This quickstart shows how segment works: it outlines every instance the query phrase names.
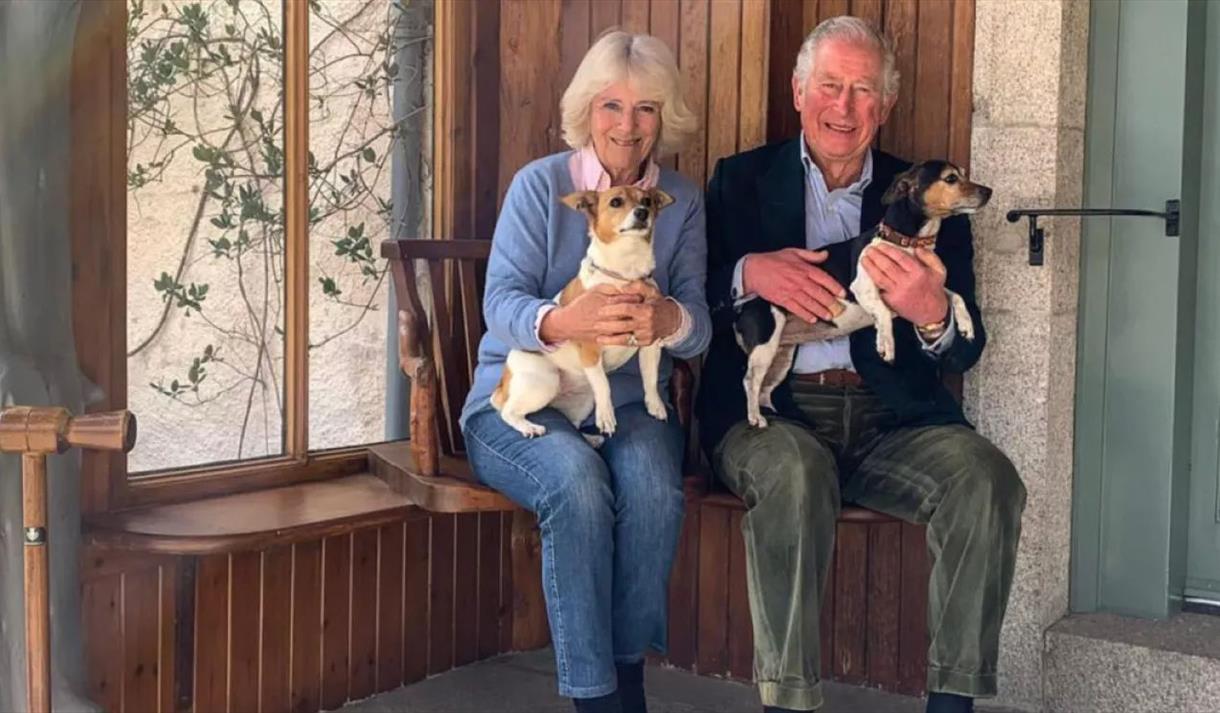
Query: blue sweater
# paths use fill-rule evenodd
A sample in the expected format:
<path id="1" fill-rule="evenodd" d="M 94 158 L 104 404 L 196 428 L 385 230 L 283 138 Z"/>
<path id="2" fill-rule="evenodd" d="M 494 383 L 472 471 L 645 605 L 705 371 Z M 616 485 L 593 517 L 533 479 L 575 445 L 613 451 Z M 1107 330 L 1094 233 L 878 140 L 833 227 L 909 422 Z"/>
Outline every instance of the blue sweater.
<path id="1" fill-rule="evenodd" d="M 500 378 L 503 364 L 510 349 L 542 351 L 534 327 L 539 308 L 551 302 L 577 274 L 589 242 L 586 216 L 562 204 L 559 199 L 575 190 L 569 170 L 570 150 L 535 160 L 517 172 L 509 188 L 497 222 L 486 274 L 483 312 L 488 330 L 480 342 L 478 363 L 460 421 L 463 428 L 470 415 L 491 407 L 489 399 Z M 688 178 L 663 167 L 657 185 L 676 200 L 658 214 L 653 241 L 656 263 L 654 277 L 662 293 L 673 297 L 685 307 L 692 320 L 692 329 L 684 340 L 665 349 L 660 366 L 661 392 L 668 401 L 667 383 L 673 366 L 670 355 L 687 359 L 703 353 L 711 339 L 711 324 L 705 291 L 707 254 L 703 194 Z M 615 407 L 644 400 L 638 360 L 634 357 L 608 377 Z"/>

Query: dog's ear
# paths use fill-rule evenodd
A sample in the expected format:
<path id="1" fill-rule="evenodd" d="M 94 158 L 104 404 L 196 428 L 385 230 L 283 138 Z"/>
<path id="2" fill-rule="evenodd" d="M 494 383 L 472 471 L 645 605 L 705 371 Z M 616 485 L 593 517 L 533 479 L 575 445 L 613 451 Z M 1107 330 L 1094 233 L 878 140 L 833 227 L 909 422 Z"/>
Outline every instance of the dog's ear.
<path id="1" fill-rule="evenodd" d="M 906 171 L 897 175 L 889 188 L 883 196 L 881 202 L 884 205 L 888 205 L 908 197 L 913 189 L 918 184 L 917 167 L 913 167 Z"/>
<path id="2" fill-rule="evenodd" d="M 598 193 L 595 191 L 579 191 L 567 195 L 561 198 L 562 202 L 569 207 L 580 212 L 586 213 L 590 219 L 595 218 L 597 213 L 598 199 Z"/>
<path id="3" fill-rule="evenodd" d="M 653 188 L 651 191 L 652 197 L 656 204 L 656 208 L 658 212 L 668 206 L 674 203 L 674 198 L 664 191 L 658 188 Z"/>

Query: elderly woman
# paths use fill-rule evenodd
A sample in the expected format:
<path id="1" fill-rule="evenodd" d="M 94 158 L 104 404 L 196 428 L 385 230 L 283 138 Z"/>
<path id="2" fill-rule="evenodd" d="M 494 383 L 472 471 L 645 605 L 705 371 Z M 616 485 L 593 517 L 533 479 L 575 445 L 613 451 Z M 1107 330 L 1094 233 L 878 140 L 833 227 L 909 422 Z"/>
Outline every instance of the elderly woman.
<path id="1" fill-rule="evenodd" d="M 542 580 L 555 653 L 559 694 L 573 698 L 577 711 L 644 711 L 643 664 L 647 646 L 664 651 L 667 628 L 667 583 L 684 513 L 681 469 L 684 437 L 671 408 L 668 421 L 655 419 L 645 410 L 638 361 L 634 358 L 609 376 L 618 429 L 596 450 L 558 411 L 548 407 L 530 417 L 547 429 L 544 436 L 528 439 L 504 422 L 489 402 L 510 348 L 541 352 L 573 339 L 613 344 L 648 344 L 659 339 L 665 348 L 660 374 L 663 395 L 672 367 L 669 355 L 687 359 L 705 351 L 712 329 L 705 299 L 706 247 L 702 192 L 691 181 L 657 164 L 657 157 L 675 152 L 696 129 L 696 121 L 681 94 L 679 74 L 671 51 L 657 38 L 616 31 L 604 35 L 589 49 L 562 98 L 563 134 L 572 150 L 534 160 L 514 176 L 497 223 L 486 278 L 484 313 L 488 328 L 479 348 L 479 365 L 461 418 L 469 459 L 478 478 L 538 515 L 542 544 Z M 660 297 L 590 291 L 562 307 L 553 300 L 577 274 L 589 242 L 586 216 L 559 202 L 567 193 L 625 185 L 660 188 L 676 200 L 656 217 L 653 240 Z"/>

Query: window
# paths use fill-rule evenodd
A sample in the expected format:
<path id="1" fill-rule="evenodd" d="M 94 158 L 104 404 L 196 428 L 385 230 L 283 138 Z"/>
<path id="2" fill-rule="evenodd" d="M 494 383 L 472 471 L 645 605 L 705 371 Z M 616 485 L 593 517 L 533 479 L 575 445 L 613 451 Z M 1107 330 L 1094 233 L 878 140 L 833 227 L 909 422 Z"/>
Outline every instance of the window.
<path id="1" fill-rule="evenodd" d="M 418 235 L 427 232 L 431 59 L 432 3 L 410 0 L 213 0 L 209 2 L 127 0 L 127 400 L 140 420 L 140 437 L 127 462 L 130 478 L 199 473 L 202 468 L 266 467 L 271 462 L 307 462 L 308 454 L 386 440 L 387 337 L 390 314 L 389 277 L 377 246 L 391 235 Z M 308 140 L 293 127 L 307 121 Z"/>

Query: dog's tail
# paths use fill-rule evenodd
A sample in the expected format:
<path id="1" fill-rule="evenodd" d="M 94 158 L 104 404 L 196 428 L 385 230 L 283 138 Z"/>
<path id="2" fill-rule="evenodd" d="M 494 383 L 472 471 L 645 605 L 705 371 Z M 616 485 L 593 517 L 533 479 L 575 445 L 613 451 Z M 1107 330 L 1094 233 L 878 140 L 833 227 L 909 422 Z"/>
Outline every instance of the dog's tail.
<path id="1" fill-rule="evenodd" d="M 490 397 L 490 401 L 494 408 L 500 410 L 503 406 L 507 398 L 508 394 L 509 383 L 511 379 L 511 374 L 510 369 L 506 363 L 503 368 L 502 374 L 499 382 L 497 386 Z"/>

